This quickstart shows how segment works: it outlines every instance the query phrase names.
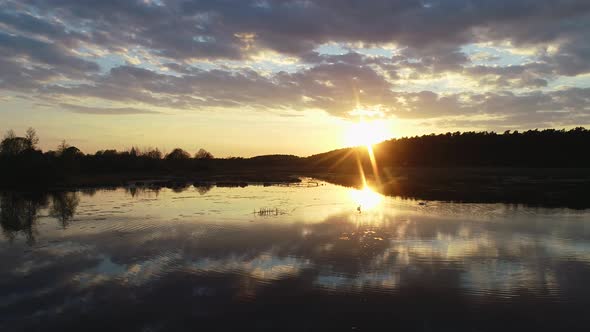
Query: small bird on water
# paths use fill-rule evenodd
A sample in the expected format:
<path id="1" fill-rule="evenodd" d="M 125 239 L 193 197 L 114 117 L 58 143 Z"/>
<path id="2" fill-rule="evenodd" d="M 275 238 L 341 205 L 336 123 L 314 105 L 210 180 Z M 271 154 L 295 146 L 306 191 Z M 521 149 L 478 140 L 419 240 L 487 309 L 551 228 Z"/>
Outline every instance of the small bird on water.
<path id="1" fill-rule="evenodd" d="M 360 204 L 357 208 L 357 210 L 360 214 L 361 212 L 361 208 Z"/>

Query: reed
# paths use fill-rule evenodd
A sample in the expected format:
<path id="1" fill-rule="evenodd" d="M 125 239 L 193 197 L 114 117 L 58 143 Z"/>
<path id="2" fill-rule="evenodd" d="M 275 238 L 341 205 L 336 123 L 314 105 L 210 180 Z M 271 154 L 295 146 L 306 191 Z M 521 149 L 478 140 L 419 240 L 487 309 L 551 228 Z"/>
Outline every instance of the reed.
<path id="1" fill-rule="evenodd" d="M 277 216 L 283 214 L 285 214 L 277 208 L 262 208 L 257 211 L 256 212 L 256 209 L 254 213 L 260 216 Z"/>

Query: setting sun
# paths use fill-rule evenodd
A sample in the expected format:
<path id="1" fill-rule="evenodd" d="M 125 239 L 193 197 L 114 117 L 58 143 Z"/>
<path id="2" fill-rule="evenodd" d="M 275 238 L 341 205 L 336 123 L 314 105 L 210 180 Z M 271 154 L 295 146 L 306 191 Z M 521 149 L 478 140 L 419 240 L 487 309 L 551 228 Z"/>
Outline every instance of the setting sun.
<path id="1" fill-rule="evenodd" d="M 367 121 L 361 121 L 350 125 L 346 132 L 345 140 L 347 145 L 352 146 L 370 146 L 372 145 L 388 139 L 392 137 L 392 133 L 388 121 L 382 120 L 371 120 Z"/>

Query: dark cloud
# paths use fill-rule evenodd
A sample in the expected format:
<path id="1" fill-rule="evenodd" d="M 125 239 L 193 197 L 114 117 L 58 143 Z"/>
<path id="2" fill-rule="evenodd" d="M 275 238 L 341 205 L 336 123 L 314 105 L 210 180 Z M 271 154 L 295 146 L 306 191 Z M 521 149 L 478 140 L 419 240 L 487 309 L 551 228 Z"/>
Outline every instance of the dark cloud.
<path id="1" fill-rule="evenodd" d="M 163 0 L 159 1 L 23 0 L 1 2 L 0 10 L 0 88 L 45 98 L 65 96 L 72 98 L 92 97 L 112 101 L 181 109 L 196 109 L 209 107 L 251 109 L 319 109 L 343 118 L 357 107 L 377 107 L 385 113 L 407 118 L 417 118 L 513 112 L 517 114 L 545 111 L 585 112 L 586 92 L 559 91 L 537 92 L 561 76 L 573 76 L 590 72 L 590 47 L 586 39 L 590 31 L 590 2 L 583 0 L 395 0 L 231 0 L 217 1 Z M 462 49 L 466 45 L 480 42 L 532 49 L 536 51 L 527 62 L 508 66 L 474 65 Z M 449 72 L 475 80 L 476 84 L 459 93 L 407 92 L 412 80 L 441 77 Z M 266 50 L 298 58 L 301 65 L 296 71 L 264 73 L 247 68 L 248 62 Z M 133 51 L 151 63 L 149 67 L 119 66 L 100 58 L 101 54 L 136 56 Z M 370 56 L 359 51 L 360 46 L 396 45 L 392 56 Z M 206 70 L 199 68 L 199 61 L 218 61 L 235 60 L 243 68 L 229 67 Z M 317 47 L 328 42 L 350 45 L 345 54 L 321 54 Z M 85 107 L 76 110 L 83 113 L 131 113 L 146 112 L 138 108 L 100 109 Z M 108 63 L 101 73 L 98 63 Z M 168 73 L 156 71 L 155 67 L 167 69 Z M 510 89 L 520 90 L 511 94 L 502 92 Z M 480 88 L 490 89 L 489 93 L 478 92 Z"/>
<path id="2" fill-rule="evenodd" d="M 83 79 L 99 71 L 99 67 L 96 63 L 80 58 L 69 49 L 62 45 L 27 36 L 7 33 L 0 30 L 0 89 L 25 92 L 30 92 L 43 87 L 46 83 L 60 79 Z M 51 30 L 47 25 L 29 29 L 37 32 L 37 28 L 45 31 Z M 4 22 L 6 15 L 0 13 L 0 22 Z M 32 26 L 40 20 L 27 20 Z"/>
<path id="3" fill-rule="evenodd" d="M 42 36 L 51 39 L 72 47 L 76 45 L 78 40 L 85 40 L 86 36 L 83 34 L 68 30 L 64 24 L 58 21 L 48 18 L 43 19 L 38 17 L 33 16 L 26 12 L 13 12 L 8 11 L 4 12 L 0 12 L 0 23 L 5 26 L 7 30 L 12 32 Z"/>
<path id="4" fill-rule="evenodd" d="M 154 1 L 85 1 L 67 0 L 54 1 L 24 0 L 36 11 L 48 16 L 56 16 L 76 27 L 90 29 L 95 42 L 112 45 L 140 45 L 172 58 L 239 58 L 259 48 L 269 48 L 283 53 L 303 54 L 326 42 L 362 42 L 368 44 L 393 42 L 419 50 L 458 49 L 461 45 L 476 41 L 511 40 L 518 44 L 537 44 L 584 36 L 580 32 L 588 27 L 576 23 L 586 21 L 590 6 L 586 0 L 483 0 L 479 1 L 463 0 L 437 1 L 409 0 L 400 1 L 330 0 L 265 0 L 187 1 L 172 0 Z M 246 35 L 250 35 L 255 47 L 247 49 Z M 31 21 L 26 29 L 35 24 Z"/>
<path id="5" fill-rule="evenodd" d="M 38 40 L 22 36 L 16 36 L 0 32 L 0 55 L 7 58 L 19 58 L 51 66 L 58 67 L 68 73 L 95 71 L 99 69 L 98 65 L 80 58 L 74 55 L 68 50 L 51 43 Z"/>

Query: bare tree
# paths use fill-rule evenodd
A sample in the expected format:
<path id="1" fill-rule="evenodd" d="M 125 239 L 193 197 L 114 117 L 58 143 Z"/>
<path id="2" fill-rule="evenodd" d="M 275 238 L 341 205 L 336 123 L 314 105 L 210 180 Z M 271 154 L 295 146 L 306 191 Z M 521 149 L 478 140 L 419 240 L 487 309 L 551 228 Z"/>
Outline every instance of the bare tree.
<path id="1" fill-rule="evenodd" d="M 3 139 L 12 139 L 16 137 L 14 130 L 10 129 L 9 128 L 5 134 Z"/>
<path id="2" fill-rule="evenodd" d="M 62 155 L 70 146 L 66 141 L 65 139 L 58 145 L 57 150 L 58 155 Z"/>
<path id="3" fill-rule="evenodd" d="M 37 146 L 39 142 L 39 138 L 37 134 L 35 129 L 31 127 L 29 127 L 26 132 L 26 134 L 25 138 L 29 146 L 27 147 L 30 149 L 36 149 Z"/>

